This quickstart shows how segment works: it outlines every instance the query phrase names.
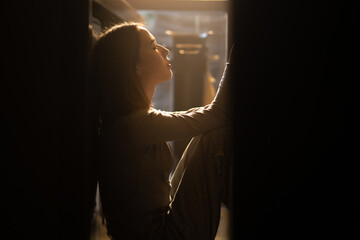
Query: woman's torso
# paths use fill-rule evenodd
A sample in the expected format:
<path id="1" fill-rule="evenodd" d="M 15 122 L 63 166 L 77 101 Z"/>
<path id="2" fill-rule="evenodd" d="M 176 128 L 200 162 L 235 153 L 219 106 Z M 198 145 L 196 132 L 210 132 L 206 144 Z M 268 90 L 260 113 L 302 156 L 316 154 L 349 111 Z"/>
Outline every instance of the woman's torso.
<path id="1" fill-rule="evenodd" d="M 172 169 L 173 161 L 172 153 L 169 145 L 166 141 L 144 145 L 133 143 L 129 137 L 130 132 L 125 121 L 123 124 L 119 124 L 102 128 L 100 140 L 101 145 L 100 152 L 101 159 L 99 180 L 102 209 L 107 221 L 108 230 L 115 235 L 119 232 L 123 235 L 127 233 L 133 236 L 145 229 L 149 228 L 155 231 L 156 227 L 151 225 L 156 224 L 160 221 L 159 217 L 164 210 L 165 212 L 170 201 L 169 196 L 170 188 L 169 179 L 169 175 Z"/>

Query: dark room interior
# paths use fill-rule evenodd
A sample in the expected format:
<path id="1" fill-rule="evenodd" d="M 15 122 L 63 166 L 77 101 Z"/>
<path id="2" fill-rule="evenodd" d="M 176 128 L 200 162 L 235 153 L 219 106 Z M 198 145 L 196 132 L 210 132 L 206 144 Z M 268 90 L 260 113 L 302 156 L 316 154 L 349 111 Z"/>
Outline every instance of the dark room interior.
<path id="1" fill-rule="evenodd" d="M 95 25 L 101 22 L 100 30 L 125 20 L 141 21 L 143 16 L 137 10 L 166 11 L 223 11 L 227 5 L 227 38 L 222 43 L 224 54 L 218 56 L 225 59 L 234 43 L 234 71 L 232 75 L 233 97 L 233 170 L 231 182 L 230 239 L 323 239 L 335 237 L 339 239 L 359 239 L 360 213 L 358 191 L 360 182 L 359 165 L 359 129 L 358 106 L 360 68 L 359 1 L 324 0 L 304 1 L 223 0 L 207 1 L 185 0 L 128 1 L 104 0 L 20 1 L 2 0 L 0 4 L 0 17 L 2 25 L 0 42 L 1 74 L 1 181 L 2 185 L 0 239 L 90 239 L 96 202 L 97 187 L 96 140 L 97 129 L 93 122 L 92 101 L 92 85 L 89 74 L 89 58 L 94 38 Z"/>

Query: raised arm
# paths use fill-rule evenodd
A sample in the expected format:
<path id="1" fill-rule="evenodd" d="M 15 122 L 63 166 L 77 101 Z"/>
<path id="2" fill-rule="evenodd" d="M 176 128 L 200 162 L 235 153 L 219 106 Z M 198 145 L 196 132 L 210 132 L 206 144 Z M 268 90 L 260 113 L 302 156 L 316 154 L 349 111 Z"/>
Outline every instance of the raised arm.
<path id="1" fill-rule="evenodd" d="M 212 103 L 203 107 L 193 108 L 186 111 L 172 112 L 161 111 L 152 109 L 148 111 L 139 111 L 129 115 L 120 123 L 127 126 L 133 142 L 139 144 L 150 144 L 159 142 L 191 137 L 201 134 L 214 129 L 226 126 L 230 121 L 230 117 L 229 96 L 230 92 L 229 85 L 229 77 L 231 69 L 231 65 L 227 63 L 215 97 Z"/>

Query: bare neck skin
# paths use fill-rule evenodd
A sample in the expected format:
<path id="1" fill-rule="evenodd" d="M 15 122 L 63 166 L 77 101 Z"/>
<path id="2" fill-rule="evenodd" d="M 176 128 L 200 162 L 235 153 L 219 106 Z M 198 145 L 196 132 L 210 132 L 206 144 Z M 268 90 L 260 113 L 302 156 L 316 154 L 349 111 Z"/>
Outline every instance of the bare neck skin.
<path id="1" fill-rule="evenodd" d="M 151 102 L 156 88 L 156 84 L 155 84 L 151 81 L 140 81 L 142 82 L 142 86 L 146 96 L 147 96 L 147 97 L 149 101 L 150 102 Z"/>

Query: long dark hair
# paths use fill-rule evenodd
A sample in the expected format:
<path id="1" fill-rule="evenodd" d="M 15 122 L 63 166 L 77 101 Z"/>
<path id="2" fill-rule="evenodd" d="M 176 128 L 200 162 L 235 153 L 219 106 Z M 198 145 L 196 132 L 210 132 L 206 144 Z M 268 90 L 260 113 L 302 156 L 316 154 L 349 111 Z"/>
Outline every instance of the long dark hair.
<path id="1" fill-rule="evenodd" d="M 104 122 L 114 120 L 118 117 L 140 109 L 148 109 L 151 103 L 146 96 L 137 77 L 136 70 L 136 65 L 139 60 L 140 37 L 138 28 L 142 24 L 133 23 L 124 23 L 112 27 L 105 32 L 98 40 L 93 49 L 91 70 L 94 83 L 96 87 L 96 96 L 99 115 Z"/>

